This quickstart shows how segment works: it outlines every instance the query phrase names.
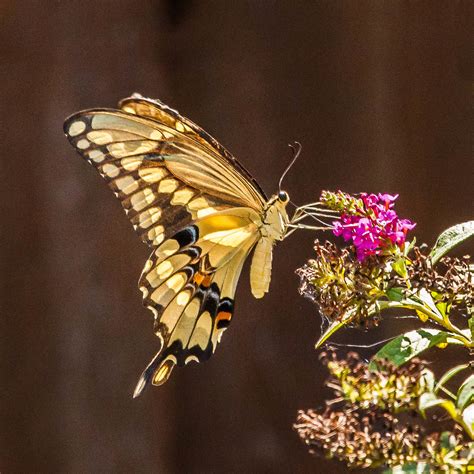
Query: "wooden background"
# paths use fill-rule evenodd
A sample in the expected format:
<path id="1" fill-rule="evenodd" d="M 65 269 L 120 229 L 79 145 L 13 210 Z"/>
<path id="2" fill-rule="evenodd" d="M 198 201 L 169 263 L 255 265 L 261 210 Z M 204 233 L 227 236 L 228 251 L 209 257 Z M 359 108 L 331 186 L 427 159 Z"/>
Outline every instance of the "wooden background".
<path id="1" fill-rule="evenodd" d="M 470 33 L 472 2 L 452 1 L 153 1 L 0 1 L 1 192 L 1 375 L 0 468 L 1 473 L 46 472 L 231 473 L 346 472 L 340 465 L 309 456 L 291 428 L 298 408 L 319 407 L 327 394 L 314 345 L 319 333 L 319 318 L 311 305 L 297 294 L 298 281 L 293 271 L 312 255 L 312 233 L 298 233 L 277 247 L 271 293 L 262 301 L 251 298 L 246 271 L 238 288 L 236 316 L 216 354 L 208 363 L 176 370 L 168 384 L 132 401 L 131 395 L 138 376 L 157 348 L 158 340 L 153 336 L 151 314 L 143 308 L 136 282 L 149 251 L 136 237 L 119 204 L 96 173 L 73 151 L 61 132 L 64 117 L 83 108 L 112 105 L 134 91 L 161 99 L 206 128 L 236 155 L 270 194 L 275 191 L 279 176 L 289 160 L 287 143 L 297 139 L 303 144 L 303 155 L 286 180 L 286 188 L 298 204 L 317 199 L 321 188 L 400 193 L 398 213 L 417 222 L 419 238 L 430 243 L 444 227 L 472 217 L 473 188 L 470 97 L 472 81 Z M 339 338 L 361 343 L 365 334 L 353 331 Z M 377 334 L 367 336 L 370 340 L 390 332 L 388 321 Z"/>

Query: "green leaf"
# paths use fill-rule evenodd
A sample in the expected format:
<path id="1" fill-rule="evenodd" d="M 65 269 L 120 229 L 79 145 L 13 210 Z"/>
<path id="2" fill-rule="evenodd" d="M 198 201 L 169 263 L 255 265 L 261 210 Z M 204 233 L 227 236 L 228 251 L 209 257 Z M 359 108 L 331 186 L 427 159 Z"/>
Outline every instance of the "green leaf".
<path id="1" fill-rule="evenodd" d="M 474 316 L 473 316 L 469 319 L 468 323 L 471 335 L 471 339 L 473 339 L 474 341 Z"/>
<path id="2" fill-rule="evenodd" d="M 457 395 L 457 399 L 456 403 L 459 409 L 462 410 L 470 403 L 474 402 L 474 374 L 466 379 L 459 388 Z"/>
<path id="3" fill-rule="evenodd" d="M 434 313 L 442 317 L 442 315 L 439 311 L 436 305 L 430 292 L 428 292 L 425 288 L 421 288 L 415 296 L 416 297 L 424 304 Z"/>
<path id="4" fill-rule="evenodd" d="M 452 433 L 448 431 L 445 431 L 441 433 L 440 440 L 440 445 L 443 449 L 447 450 L 451 450 L 456 446 L 457 442 L 456 438 Z"/>
<path id="5" fill-rule="evenodd" d="M 386 293 L 387 297 L 390 301 L 396 301 L 398 302 L 403 300 L 404 296 L 404 290 L 405 289 L 396 287 L 397 288 L 393 288 L 389 289 Z"/>
<path id="6" fill-rule="evenodd" d="M 399 257 L 396 261 L 392 263 L 392 267 L 395 272 L 403 278 L 405 279 L 409 276 L 408 275 L 406 264 L 406 261 L 404 257 Z"/>
<path id="7" fill-rule="evenodd" d="M 474 235 L 474 221 L 467 221 L 469 222 L 461 223 L 449 228 L 440 234 L 430 254 L 433 264 L 437 262 L 444 255 L 461 242 Z"/>
<path id="8" fill-rule="evenodd" d="M 376 359 L 387 359 L 398 367 L 425 350 L 438 344 L 447 342 L 449 333 L 435 329 L 428 328 L 411 331 L 397 337 L 386 344 L 376 353 L 369 365 L 370 370 L 377 370 Z"/>
<path id="9" fill-rule="evenodd" d="M 456 407 L 452 401 L 444 399 L 438 397 L 433 393 L 424 393 L 420 395 L 418 407 L 421 413 L 425 416 L 425 411 L 430 408 L 438 406 L 443 408 L 449 413 L 451 417 L 455 419 L 458 415 Z"/>
<path id="10" fill-rule="evenodd" d="M 416 243 L 416 238 L 414 237 L 412 241 L 405 241 L 404 247 L 403 249 L 403 253 L 405 256 L 406 257 L 414 247 Z"/>
<path id="11" fill-rule="evenodd" d="M 383 474 L 428 474 L 432 472 L 429 464 L 422 462 L 418 463 L 411 463 L 400 466 L 395 466 L 392 468 L 384 471 Z"/>
<path id="12" fill-rule="evenodd" d="M 450 303 L 443 301 L 436 301 L 435 304 L 437 309 L 441 315 L 445 318 L 448 316 L 451 308 L 451 303 Z M 438 297 L 438 294 L 434 294 L 434 292 L 433 292 L 432 296 Z"/>
<path id="13" fill-rule="evenodd" d="M 472 405 L 469 405 L 464 409 L 462 413 L 462 417 L 465 427 L 467 430 L 470 437 L 473 438 L 474 436 L 474 404 L 470 404 Z"/>
<path id="14" fill-rule="evenodd" d="M 469 367 L 469 364 L 463 364 L 454 367 L 447 371 L 440 379 L 436 385 L 434 389 L 434 393 L 438 393 L 438 392 L 442 386 L 443 387 L 453 376 Z"/>
<path id="15" fill-rule="evenodd" d="M 316 343 L 315 346 L 316 349 L 320 347 L 328 338 L 336 332 L 348 322 L 346 320 L 338 321 L 336 320 L 331 324 L 319 339 Z"/>

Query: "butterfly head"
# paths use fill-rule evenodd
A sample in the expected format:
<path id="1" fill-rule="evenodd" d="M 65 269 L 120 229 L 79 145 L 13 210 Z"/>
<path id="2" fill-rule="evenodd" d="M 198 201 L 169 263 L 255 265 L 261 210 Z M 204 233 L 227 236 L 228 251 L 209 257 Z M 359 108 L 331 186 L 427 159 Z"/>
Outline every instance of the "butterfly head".
<path id="1" fill-rule="evenodd" d="M 263 236 L 267 236 L 275 240 L 283 240 L 287 234 L 287 230 L 290 223 L 286 209 L 287 204 L 290 202 L 290 198 L 287 192 L 282 189 L 282 183 L 284 178 L 300 154 L 302 148 L 299 142 L 289 145 L 293 153 L 291 161 L 281 176 L 278 185 L 278 193 L 272 196 L 265 206 L 263 224 L 261 228 L 261 232 Z"/>
<path id="2" fill-rule="evenodd" d="M 288 194 L 286 191 L 280 190 L 278 193 L 277 197 L 279 202 L 280 202 L 286 206 L 290 199 Z"/>

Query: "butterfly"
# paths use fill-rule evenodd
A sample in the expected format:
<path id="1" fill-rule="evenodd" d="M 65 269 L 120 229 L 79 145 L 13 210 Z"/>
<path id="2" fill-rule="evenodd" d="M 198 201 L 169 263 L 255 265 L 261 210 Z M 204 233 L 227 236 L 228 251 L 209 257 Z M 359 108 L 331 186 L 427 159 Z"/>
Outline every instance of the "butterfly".
<path id="1" fill-rule="evenodd" d="M 78 112 L 65 120 L 64 131 L 71 144 L 102 176 L 119 200 L 138 235 L 152 250 L 138 282 L 144 304 L 154 314 L 154 331 L 162 343 L 159 351 L 142 373 L 133 396 L 139 396 L 147 384 L 160 385 L 167 381 L 174 367 L 207 360 L 213 353 L 230 323 L 234 310 L 234 295 L 244 262 L 253 250 L 250 274 L 251 292 L 258 299 L 268 292 L 271 276 L 273 245 L 290 234 L 289 229 L 300 226 L 289 219 L 286 208 L 290 196 L 282 190 L 268 199 L 262 189 L 245 168 L 218 142 L 198 126 L 161 102 L 136 94 L 119 102 L 118 109 L 92 109 Z"/>

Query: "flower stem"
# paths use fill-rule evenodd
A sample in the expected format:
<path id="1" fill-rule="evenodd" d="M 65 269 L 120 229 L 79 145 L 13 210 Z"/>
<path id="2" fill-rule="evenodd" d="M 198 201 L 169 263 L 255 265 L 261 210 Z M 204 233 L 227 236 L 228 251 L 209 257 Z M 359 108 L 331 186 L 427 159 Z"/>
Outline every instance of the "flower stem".
<path id="1" fill-rule="evenodd" d="M 453 324 L 451 322 L 448 318 L 444 318 L 434 312 L 426 305 L 410 300 L 403 300 L 399 301 L 386 301 L 378 303 L 379 309 L 390 308 L 403 308 L 418 311 L 424 314 L 434 322 L 447 329 L 452 333 L 450 336 L 460 341 L 464 345 L 469 348 L 474 347 L 472 340 L 466 336 L 462 330 Z"/>

